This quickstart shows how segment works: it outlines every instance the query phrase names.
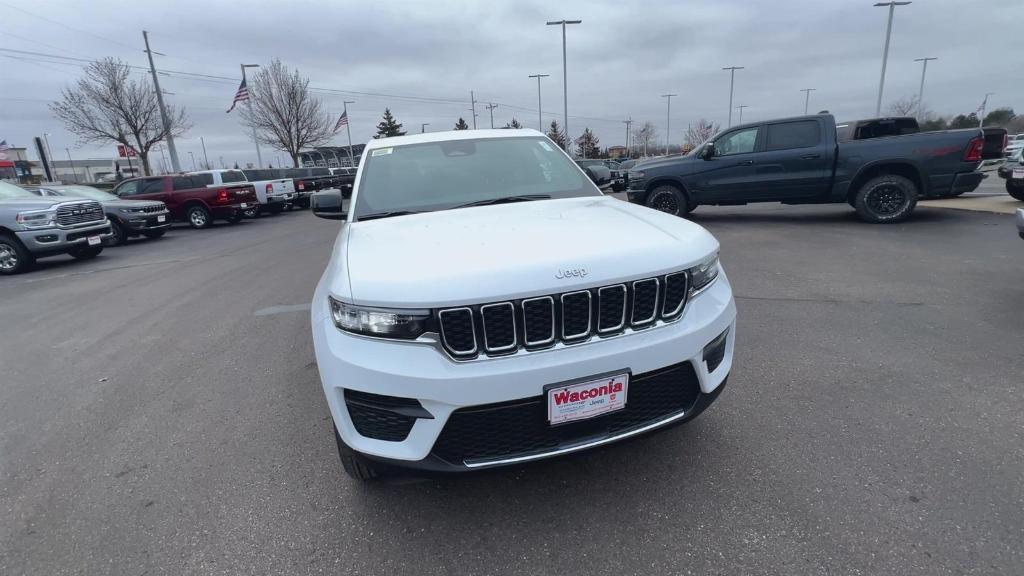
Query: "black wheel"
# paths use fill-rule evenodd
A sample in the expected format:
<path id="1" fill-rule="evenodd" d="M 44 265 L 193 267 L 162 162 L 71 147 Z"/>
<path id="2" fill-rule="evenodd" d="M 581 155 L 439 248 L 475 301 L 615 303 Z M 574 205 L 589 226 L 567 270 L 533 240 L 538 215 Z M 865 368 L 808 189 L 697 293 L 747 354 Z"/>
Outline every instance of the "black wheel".
<path id="1" fill-rule="evenodd" d="M 186 219 L 192 228 L 201 229 L 211 226 L 212 220 L 209 210 L 200 205 L 192 205 L 186 211 Z"/>
<path id="2" fill-rule="evenodd" d="M 239 211 L 234 214 L 225 220 L 230 224 L 236 224 L 240 222 L 245 216 L 244 212 Z"/>
<path id="3" fill-rule="evenodd" d="M 97 256 L 102 252 L 104 247 L 101 245 L 99 246 L 88 246 L 73 249 L 67 253 L 76 259 L 83 260 L 91 259 Z"/>
<path id="4" fill-rule="evenodd" d="M 1008 194 L 1016 200 L 1024 201 L 1024 181 L 1017 183 L 1013 180 L 1007 179 L 1005 183 L 1005 187 Z"/>
<path id="5" fill-rule="evenodd" d="M 903 221 L 908 218 L 915 208 L 917 201 L 918 191 L 913 182 L 906 178 L 898 175 L 885 174 L 873 178 L 860 187 L 854 198 L 854 207 L 862 221 L 873 223 L 891 223 Z"/>
<path id="6" fill-rule="evenodd" d="M 259 206 L 254 206 L 245 209 L 242 213 L 247 218 L 255 218 L 259 215 L 260 211 Z"/>
<path id="7" fill-rule="evenodd" d="M 120 246 L 126 243 L 128 237 L 127 232 L 123 225 L 111 218 L 111 230 L 112 234 L 104 240 L 104 246 Z"/>
<path id="8" fill-rule="evenodd" d="M 373 464 L 368 460 L 355 452 L 344 443 L 335 427 L 335 435 L 340 459 L 344 470 L 348 476 L 361 482 L 365 482 L 377 479 L 379 475 Z"/>
<path id="9" fill-rule="evenodd" d="M 677 187 L 670 185 L 660 185 L 650 191 L 647 198 L 646 205 L 653 209 L 678 216 L 684 216 L 690 212 L 695 207 L 690 204 L 685 194 Z"/>
<path id="10" fill-rule="evenodd" d="M 9 235 L 4 234 L 0 234 L 0 275 L 12 275 L 28 270 L 35 262 L 34 258 L 22 244 L 15 238 Z"/>
<path id="11" fill-rule="evenodd" d="M 162 237 L 166 232 L 165 228 L 159 230 L 143 231 L 142 235 L 150 239 L 156 239 Z"/>

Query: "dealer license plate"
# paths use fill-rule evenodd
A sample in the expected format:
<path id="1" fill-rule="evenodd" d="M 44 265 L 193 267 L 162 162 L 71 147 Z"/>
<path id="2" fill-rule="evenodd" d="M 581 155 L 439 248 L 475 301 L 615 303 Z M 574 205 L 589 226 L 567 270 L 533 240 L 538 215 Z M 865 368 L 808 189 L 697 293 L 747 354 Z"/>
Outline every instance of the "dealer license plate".
<path id="1" fill-rule="evenodd" d="M 1015 179 L 1024 179 L 1024 168 L 1014 168 L 1012 174 L 1012 178 Z"/>
<path id="2" fill-rule="evenodd" d="M 243 209 L 249 208 L 248 207 L 247 203 L 241 203 L 240 206 Z"/>
<path id="3" fill-rule="evenodd" d="M 548 420 L 550 424 L 555 425 L 594 417 L 625 408 L 626 404 L 629 379 L 629 372 L 615 373 L 581 382 L 568 384 L 557 384 L 546 387 Z"/>
<path id="4" fill-rule="evenodd" d="M 157 217 L 157 221 L 158 223 L 162 223 L 166 221 L 166 215 L 160 215 L 158 216 Z"/>
<path id="5" fill-rule="evenodd" d="M 100 236 L 91 236 L 87 238 L 87 241 L 88 245 L 93 246 L 101 244 L 102 240 Z"/>

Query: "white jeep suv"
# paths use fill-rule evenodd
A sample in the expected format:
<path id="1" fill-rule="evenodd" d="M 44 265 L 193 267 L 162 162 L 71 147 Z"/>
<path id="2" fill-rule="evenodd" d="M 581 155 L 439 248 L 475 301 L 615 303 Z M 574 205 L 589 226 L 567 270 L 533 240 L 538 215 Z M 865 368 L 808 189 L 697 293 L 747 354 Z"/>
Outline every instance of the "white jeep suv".
<path id="1" fill-rule="evenodd" d="M 366 146 L 349 206 L 336 190 L 313 195 L 314 214 L 344 221 L 327 267 L 315 291 L 311 314 L 315 352 L 345 471 L 357 479 L 369 479 L 397 467 L 433 471 L 462 471 L 521 463 L 587 449 L 688 420 L 707 407 L 724 387 L 733 358 L 736 313 L 731 287 L 717 260 L 719 244 L 706 230 L 691 222 L 603 195 L 581 169 L 547 137 L 533 130 L 479 130 L 434 133 L 374 140 Z"/>

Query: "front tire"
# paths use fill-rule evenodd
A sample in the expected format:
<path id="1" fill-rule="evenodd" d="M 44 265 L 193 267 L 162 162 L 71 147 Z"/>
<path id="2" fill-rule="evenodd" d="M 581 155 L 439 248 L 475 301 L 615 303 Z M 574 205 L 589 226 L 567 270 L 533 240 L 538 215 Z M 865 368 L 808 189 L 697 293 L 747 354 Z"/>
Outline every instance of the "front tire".
<path id="1" fill-rule="evenodd" d="M 376 479 L 380 477 L 379 472 L 371 462 L 357 453 L 347 446 L 341 438 L 336 426 L 334 429 L 339 456 L 341 460 L 342 466 L 347 475 L 356 480 L 362 482 L 368 482 Z"/>
<path id="2" fill-rule="evenodd" d="M 918 194 L 917 186 L 910 180 L 901 176 L 889 174 L 884 174 L 873 178 L 860 187 L 854 198 L 854 207 L 862 221 L 870 223 L 894 223 L 906 220 L 911 214 L 916 206 Z"/>
<path id="3" fill-rule="evenodd" d="M 119 223 L 118 221 L 111 219 L 111 236 L 104 241 L 106 246 L 111 247 L 124 245 L 127 241 L 127 232 L 124 226 Z"/>
<path id="4" fill-rule="evenodd" d="M 193 205 L 188 208 L 186 212 L 186 219 L 192 228 L 201 229 L 207 228 L 211 225 L 212 221 L 211 215 L 208 209 L 203 206 L 197 205 Z"/>
<path id="5" fill-rule="evenodd" d="M 17 239 L 12 236 L 4 234 L 0 234 L 0 275 L 13 275 L 26 271 L 31 268 L 35 261 L 34 257 L 27 250 Z"/>
<path id="6" fill-rule="evenodd" d="M 100 254 L 103 250 L 104 246 L 86 246 L 88 247 L 75 248 L 67 253 L 78 260 L 86 260 L 94 258 Z"/>
<path id="7" fill-rule="evenodd" d="M 691 206 L 684 192 L 677 187 L 670 185 L 660 185 L 651 190 L 648 195 L 645 203 L 647 207 L 663 212 L 677 216 L 684 216 L 690 212 L 696 206 Z"/>
<path id="8" fill-rule="evenodd" d="M 1018 185 L 1015 185 L 1013 180 L 1007 179 L 1005 183 L 1005 187 L 1008 194 L 1015 199 L 1020 201 L 1024 201 L 1024 182 Z"/>

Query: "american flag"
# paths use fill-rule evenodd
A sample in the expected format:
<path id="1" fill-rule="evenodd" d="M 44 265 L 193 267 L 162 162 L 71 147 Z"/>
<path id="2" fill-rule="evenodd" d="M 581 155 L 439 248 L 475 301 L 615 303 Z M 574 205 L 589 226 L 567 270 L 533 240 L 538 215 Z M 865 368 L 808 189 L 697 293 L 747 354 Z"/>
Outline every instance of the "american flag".
<path id="1" fill-rule="evenodd" d="M 345 111 L 339 118 L 334 128 L 335 133 L 343 127 L 347 125 L 348 123 L 347 111 Z"/>
<path id="2" fill-rule="evenodd" d="M 231 106 L 227 111 L 227 114 L 231 112 L 239 102 L 249 100 L 249 92 L 246 84 L 246 80 L 243 79 L 235 95 L 233 102 Z"/>

